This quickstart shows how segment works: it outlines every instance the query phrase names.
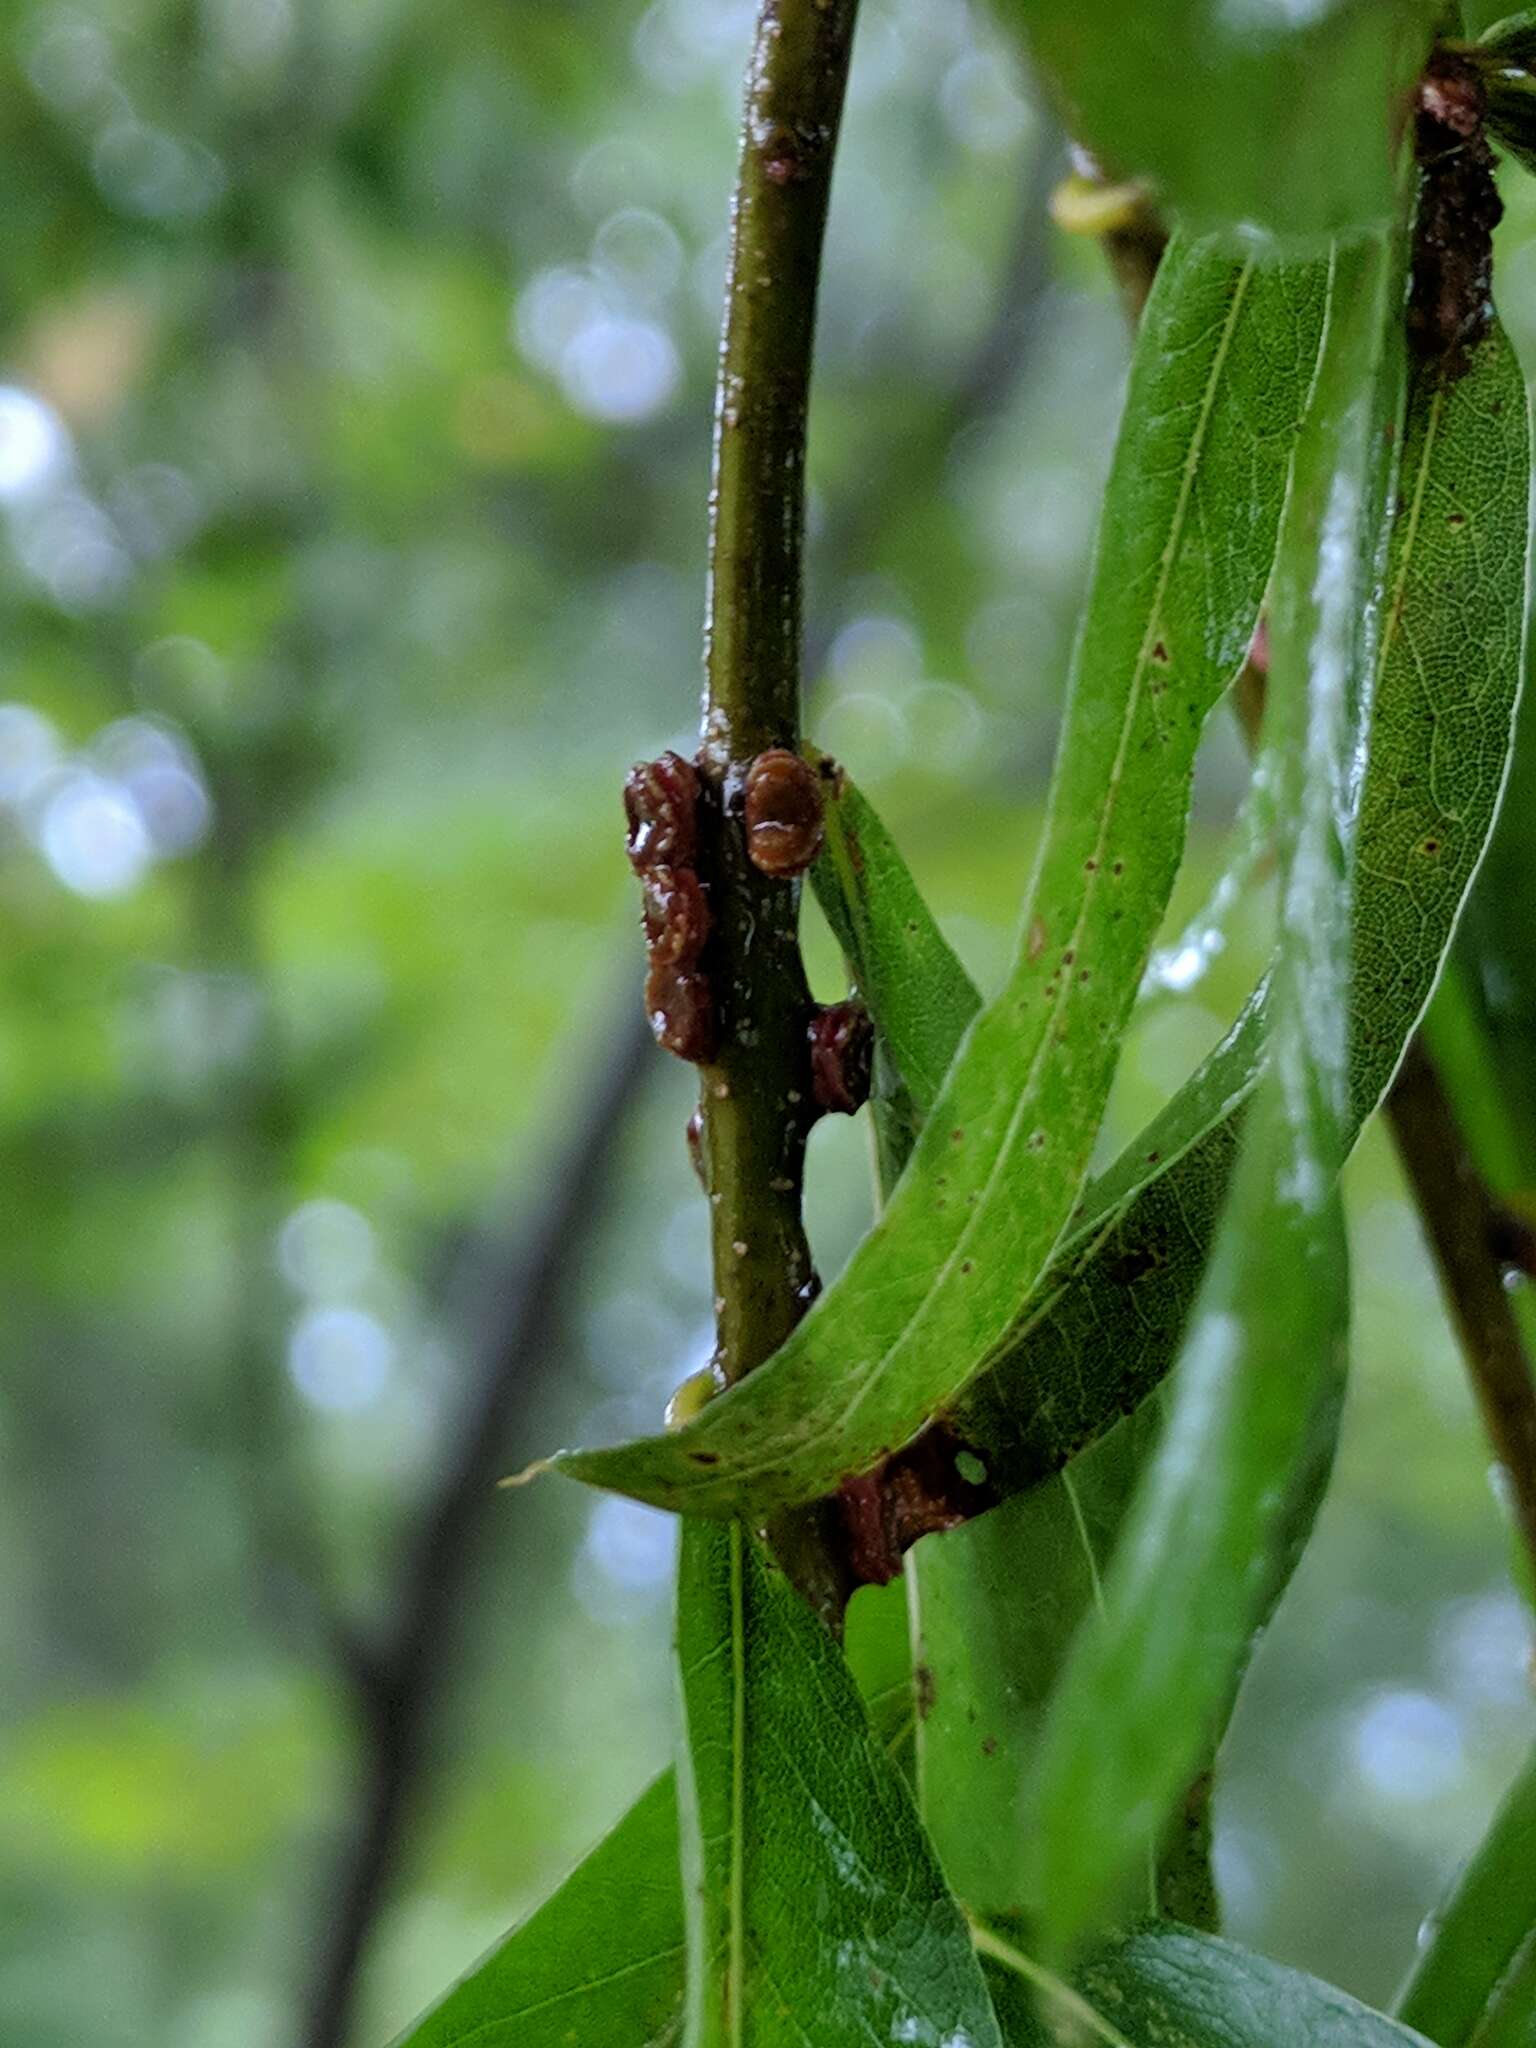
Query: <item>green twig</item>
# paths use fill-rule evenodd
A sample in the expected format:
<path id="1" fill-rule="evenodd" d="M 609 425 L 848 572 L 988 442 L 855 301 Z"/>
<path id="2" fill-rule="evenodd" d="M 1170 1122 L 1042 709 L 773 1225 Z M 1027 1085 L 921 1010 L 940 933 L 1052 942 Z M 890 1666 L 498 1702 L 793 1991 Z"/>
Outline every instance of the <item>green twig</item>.
<path id="1" fill-rule="evenodd" d="M 731 1383 L 773 1354 L 801 1317 L 816 1286 L 801 1214 L 804 1147 L 809 1123 L 807 1029 L 810 1001 L 798 943 L 798 882 L 762 874 L 748 858 L 742 813 L 746 772 L 760 752 L 799 744 L 804 460 L 819 267 L 858 0 L 763 0 L 749 74 L 716 402 L 701 770 L 708 794 L 705 849 L 714 924 L 708 963 L 719 1019 L 718 1052 L 702 1072 L 703 1159 L 710 1198 L 719 1371 Z M 786 1564 L 819 1605 L 835 1611 L 837 1571 L 813 1521 L 775 1532 Z"/>

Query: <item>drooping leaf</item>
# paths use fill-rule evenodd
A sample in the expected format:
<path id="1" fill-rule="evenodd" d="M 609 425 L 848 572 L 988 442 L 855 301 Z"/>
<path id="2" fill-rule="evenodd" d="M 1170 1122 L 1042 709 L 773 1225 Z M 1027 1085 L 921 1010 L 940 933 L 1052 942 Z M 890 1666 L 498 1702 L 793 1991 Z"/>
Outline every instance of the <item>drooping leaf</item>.
<path id="1" fill-rule="evenodd" d="M 1140 0 L 1131 8 L 1110 0 L 998 0 L 1000 13 L 1023 27 L 1034 59 L 1061 99 L 1069 132 L 1088 146 L 1116 178 L 1143 178 L 1191 227 L 1305 240 L 1382 227 L 1395 215 L 1394 155 L 1402 130 L 1407 90 L 1426 55 L 1438 7 L 1433 0 L 1356 0 L 1304 10 L 1272 0 Z"/>
<path id="2" fill-rule="evenodd" d="M 1082 1964 L 1070 1985 L 1061 1983 L 1007 1937 L 982 1928 L 976 1932 L 1008 2048 L 1057 2048 L 1064 2037 L 1090 2048 L 1245 2048 L 1427 2048 L 1422 2036 L 1361 2004 L 1335 1987 L 1219 1938 L 1170 1926 L 1139 1931 Z"/>
<path id="3" fill-rule="evenodd" d="M 472 1967 L 432 2008 L 396 2039 L 392 2048 L 570 2048 L 577 2043 L 622 2043 L 624 2048 L 673 2048 L 681 2037 L 684 1961 L 676 1802 L 672 1773 L 657 1780 L 555 1893 Z"/>
<path id="4" fill-rule="evenodd" d="M 1155 1400 L 1124 1421 L 1050 1480 L 956 1530 L 916 1545 L 905 1567 L 914 1583 L 920 1669 L 917 1777 L 920 1805 L 948 1875 L 967 1905 L 984 1914 L 1033 1919 L 1032 1826 L 1020 1800 L 1061 1663 L 1082 1617 L 1096 1609 L 1116 1534 L 1161 1422 Z"/>
<path id="5" fill-rule="evenodd" d="M 830 1637 L 740 1524 L 685 1524 L 679 1578 L 678 1642 L 685 1724 L 679 1787 L 688 1957 L 687 2048 L 866 2047 L 871 2040 L 967 2043 L 969 2048 L 1000 2048 L 1000 2038 L 963 1916 L 948 1892 L 898 1770 L 872 1738 L 850 1674 Z"/>
<path id="6" fill-rule="evenodd" d="M 1076 1200 L 1113 1072 L 1119 1039 L 1178 866 L 1199 726 L 1246 651 L 1269 569 L 1297 422 L 1314 367 L 1324 288 L 1322 269 L 1232 265 L 1204 243 L 1171 248 L 1146 310 L 1111 481 L 1045 828 L 1014 967 L 1000 994 L 974 1021 L 886 1210 L 834 1283 L 776 1356 L 674 1434 L 556 1460 L 573 1476 L 692 1514 L 760 1514 L 821 1492 L 905 1440 L 965 1383 L 1013 1324 Z"/>
<path id="7" fill-rule="evenodd" d="M 1383 340 L 1399 302 L 1389 244 L 1375 238 L 1339 254 L 1316 390 L 1302 431 L 1271 597 L 1271 667 L 1264 747 L 1274 773 L 1281 884 L 1265 1075 L 1247 1122 L 1232 1191 L 1168 1392 L 1163 1436 L 1133 1500 L 1096 1611 L 1083 1622 L 1047 1715 L 1038 1757 L 1037 1922 L 1048 1955 L 1068 1954 L 1125 1908 L 1149 1842 L 1201 1758 L 1248 1649 L 1284 1537 L 1285 1509 L 1299 1467 L 1326 1459 L 1338 1421 L 1348 1327 L 1347 1253 L 1337 1179 L 1346 1148 L 1354 778 L 1367 718 L 1374 650 L 1362 628 L 1377 616 L 1388 481 L 1379 455 L 1382 376 L 1397 388 L 1397 355 Z"/>
<path id="8" fill-rule="evenodd" d="M 670 1768 L 656 1780 L 555 1892 L 481 1958 L 393 2044 L 393 2048 L 458 2048 L 472 2039 L 478 2048 L 531 2048 L 610 2040 L 629 2048 L 672 2048 L 682 2036 L 685 1965 L 683 1902 L 680 1878 L 675 1774 Z M 863 1589 L 849 1608 L 844 1648 L 876 1741 L 899 1765 L 911 1739 L 910 1659 L 906 1650 L 903 1588 L 898 1583 Z"/>
<path id="9" fill-rule="evenodd" d="M 1515 2044 L 1536 2039 L 1536 1977 L 1529 1964 L 1536 1951 L 1536 1757 L 1529 1757 L 1485 1836 L 1435 1917 L 1428 1941 L 1421 1948 L 1396 2008 L 1402 2020 L 1445 2048 L 1468 2048 L 1485 2043 Z"/>
<path id="10" fill-rule="evenodd" d="M 1355 1135 L 1379 1103 L 1432 993 L 1500 802 L 1523 663 L 1530 436 L 1524 380 L 1503 330 L 1495 324 L 1458 382 L 1415 384 L 1407 406 L 1375 696 L 1374 734 L 1358 829 L 1350 1046 L 1350 1130 Z M 949 1423 L 1003 1497 L 1037 1483 L 1144 1398 L 1166 1372 L 1204 1266 L 1236 1152 L 1239 1122 L 1262 1067 L 1265 1002 L 1261 991 L 1197 1075 L 1090 1189 L 1068 1241 L 1056 1256 L 1011 1339 L 951 1406 Z"/>
<path id="11" fill-rule="evenodd" d="M 1041 1290 L 1042 1312 L 1019 1346 L 960 1399 L 956 1433 L 982 1453 L 1006 1505 L 962 1530 L 919 1546 L 909 1562 L 924 1639 L 920 1755 L 930 1820 L 948 1869 L 968 1898 L 995 1911 L 1027 1905 L 1024 1817 L 1011 1832 L 978 1824 L 1032 1753 L 1045 1691 L 1071 1631 L 1093 1597 L 1085 1535 L 1100 1561 L 1137 1470 L 1128 1445 L 1071 1463 L 1075 1500 L 1043 1480 L 1077 1441 L 1092 1441 L 1164 1371 L 1202 1264 L 1235 1149 L 1238 1117 L 1262 1066 L 1263 1006 L 1256 999 L 1235 1032 L 1134 1147 L 1088 1192 L 1085 1221 Z M 1375 969 L 1369 987 L 1357 989 L 1351 1061 L 1351 1127 L 1373 1110 L 1424 1002 L 1496 804 L 1521 665 L 1526 442 L 1523 384 L 1506 341 L 1495 331 L 1462 385 L 1417 390 L 1410 411 L 1376 701 L 1376 740 L 1363 798 L 1355 952 Z M 899 1061 L 922 1073 L 943 1065 L 943 1005 L 909 1000 L 917 979 L 901 972 L 901 944 L 921 940 L 930 975 L 941 940 L 905 871 L 890 885 L 899 857 L 861 801 L 851 839 L 880 844 L 877 860 L 839 865 L 836 888 L 856 901 L 854 917 L 827 906 Z M 1429 785 L 1406 764 L 1414 745 L 1429 748 L 1445 717 L 1456 720 L 1454 775 Z M 1286 1542 L 1298 1552 L 1327 1467 L 1325 1436 L 1310 1471 L 1301 1471 Z M 1103 1405 L 1078 1407 L 1054 1435 L 1052 1406 L 1083 1387 Z M 947 1008 L 960 1010 L 968 985 L 954 962 Z M 869 931 L 882 930 L 878 972 L 863 967 Z M 1419 874 L 1430 841 L 1444 848 L 1444 865 Z M 1422 906 L 1416 930 L 1403 929 L 1401 900 Z M 1290 1564 L 1283 1547 L 1269 1600 L 1278 1597 Z M 1448 608 L 1443 594 L 1452 577 L 1465 602 Z M 1107 1370 L 1118 1360 L 1132 1369 L 1117 1386 Z M 834 814 L 853 796 L 845 777 Z"/>

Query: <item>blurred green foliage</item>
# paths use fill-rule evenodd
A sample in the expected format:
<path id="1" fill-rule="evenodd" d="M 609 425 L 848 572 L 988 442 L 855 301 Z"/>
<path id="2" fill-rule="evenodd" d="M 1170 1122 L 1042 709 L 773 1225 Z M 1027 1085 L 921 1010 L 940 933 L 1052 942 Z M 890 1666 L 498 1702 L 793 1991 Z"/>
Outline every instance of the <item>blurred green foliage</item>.
<path id="1" fill-rule="evenodd" d="M 56 0 L 7 12 L 0 55 L 8 175 L 0 206 L 0 1278 L 5 1300 L 0 1435 L 0 2037 L 16 2048 L 272 2048 L 295 2039 L 365 1777 L 364 1727 L 322 1618 L 339 1609 L 366 1635 L 394 1612 L 403 1546 L 471 1386 L 464 1260 L 514 1242 L 639 978 L 615 791 L 627 761 L 684 737 L 694 717 L 713 356 L 738 84 L 752 13 L 737 0 L 419 9 L 397 0 Z M 1015 56 L 966 0 L 867 0 L 831 228 L 812 453 L 814 730 L 870 787 L 977 981 L 996 986 L 1029 858 L 1126 352 L 1120 312 L 1091 248 L 1044 236 L 1053 143 Z M 1527 1641 L 1478 1435 L 1415 1225 L 1379 1137 L 1351 1167 L 1357 1366 L 1337 1487 L 1241 1706 L 1217 1822 L 1230 1931 L 1379 2000 L 1525 1744 Z M 422 1786 L 369 1951 L 354 2041 L 379 2043 L 547 1887 L 661 1761 L 667 1744 L 669 1523 L 550 1482 L 486 1502 Z M 505 1469 L 554 1443 L 647 1427 L 706 1342 L 705 1221 L 681 1146 L 688 1078 L 659 1057 L 614 1153 L 562 1326 L 526 1371 Z M 1123 1065 L 1105 1144 L 1119 1145 L 1204 1053 L 1258 970 L 1263 921 L 1249 903 L 1199 986 L 1149 1001 Z M 832 1268 L 868 1214 L 867 1142 L 861 1128 L 817 1133 L 810 1221 Z M 1210 887 L 1243 772 L 1224 723 L 1209 741 L 1176 930 Z M 1499 299 L 1527 362 L 1536 350 L 1536 186 L 1509 175 Z M 836 986 L 835 950 L 814 931 L 814 976 Z"/>

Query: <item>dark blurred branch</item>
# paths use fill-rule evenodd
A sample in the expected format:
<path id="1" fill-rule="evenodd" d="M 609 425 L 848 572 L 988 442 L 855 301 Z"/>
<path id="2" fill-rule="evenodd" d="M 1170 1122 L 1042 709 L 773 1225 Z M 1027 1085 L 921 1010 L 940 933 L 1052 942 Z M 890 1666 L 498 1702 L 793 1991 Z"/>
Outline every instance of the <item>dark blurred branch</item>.
<path id="1" fill-rule="evenodd" d="M 498 1476 L 505 1471 L 515 1425 L 543 1383 L 542 1363 L 558 1341 L 572 1276 L 602 1205 L 610 1154 L 648 1071 L 652 1047 L 638 1005 L 626 1004 L 619 1028 L 579 1071 L 586 1077 L 566 1144 L 536 1184 L 541 1189 L 509 1260 L 503 1247 L 482 1256 L 464 1291 L 474 1304 L 466 1375 L 468 1391 L 454 1435 L 406 1547 L 393 1625 L 369 1664 L 359 1702 L 366 1755 L 357 1819 L 334 1878 L 324 1891 L 321 1940 L 303 2039 L 309 2048 L 339 2048 L 348 2039 L 359 1965 L 430 1764 L 429 1722 L 449 1676 L 453 1641 Z"/>
<path id="2" fill-rule="evenodd" d="M 1518 1246 L 1510 1235 L 1517 1227 L 1493 1197 L 1471 1154 L 1449 1095 L 1420 1036 L 1415 1035 L 1387 1102 L 1397 1148 L 1435 1255 L 1443 1288 L 1488 1440 L 1506 1481 L 1508 1503 L 1536 1580 L 1536 1383 L 1504 1276 L 1505 1263 L 1517 1264 L 1527 1235 L 1522 1229 Z"/>

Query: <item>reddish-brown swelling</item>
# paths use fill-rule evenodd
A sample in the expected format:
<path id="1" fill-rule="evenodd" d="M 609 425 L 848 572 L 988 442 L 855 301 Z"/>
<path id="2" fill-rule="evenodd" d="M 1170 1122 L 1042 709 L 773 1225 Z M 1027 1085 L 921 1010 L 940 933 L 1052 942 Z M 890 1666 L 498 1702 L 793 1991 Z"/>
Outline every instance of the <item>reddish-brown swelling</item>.
<path id="1" fill-rule="evenodd" d="M 649 954 L 644 1004 L 654 1037 L 663 1048 L 695 1064 L 711 1059 L 717 1046 L 714 994 L 700 963 L 712 927 L 707 892 L 693 864 L 698 857 L 700 784 L 695 768 L 671 751 L 630 771 L 624 789 L 629 858 L 643 886 L 643 922 Z"/>
<path id="2" fill-rule="evenodd" d="M 749 858 L 761 872 L 784 880 L 803 874 L 816 859 L 823 837 L 823 805 L 817 774 L 800 756 L 785 748 L 771 748 L 755 757 L 746 777 L 744 817 Z"/>
<path id="3" fill-rule="evenodd" d="M 819 1008 L 813 1014 L 809 1028 L 813 1103 L 823 1112 L 854 1114 L 869 1098 L 873 1049 L 873 1026 L 868 1012 L 861 1003 L 850 1001 Z"/>
<path id="4" fill-rule="evenodd" d="M 658 866 L 643 875 L 643 922 L 652 966 L 696 967 L 709 933 L 711 920 L 705 892 L 694 869 Z"/>
<path id="5" fill-rule="evenodd" d="M 1503 212 L 1494 181 L 1494 159 L 1483 128 L 1487 97 L 1477 71 L 1464 57 L 1444 48 L 1436 50 L 1419 86 L 1414 142 L 1421 172 L 1411 263 L 1407 327 L 1417 353 L 1447 378 L 1460 377 L 1491 322 L 1492 234 Z"/>
<path id="6" fill-rule="evenodd" d="M 654 867 L 693 867 L 697 859 L 698 841 L 697 817 L 700 793 L 699 777 L 693 765 L 670 750 L 651 762 L 637 764 L 630 772 L 624 787 L 624 804 L 629 827 L 628 852 L 633 867 L 642 875 Z"/>
<path id="7" fill-rule="evenodd" d="M 707 1062 L 715 1050 L 716 1036 L 713 996 L 707 977 L 699 972 L 661 964 L 652 966 L 648 974 L 645 991 L 647 1012 L 655 1039 L 662 1048 L 691 1063 Z"/>

